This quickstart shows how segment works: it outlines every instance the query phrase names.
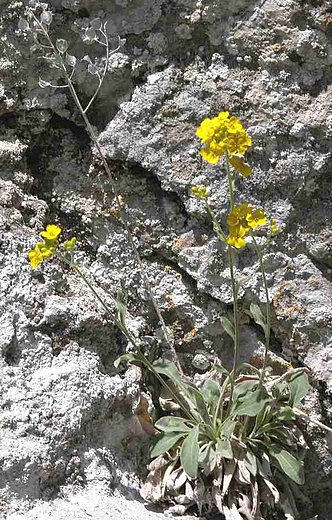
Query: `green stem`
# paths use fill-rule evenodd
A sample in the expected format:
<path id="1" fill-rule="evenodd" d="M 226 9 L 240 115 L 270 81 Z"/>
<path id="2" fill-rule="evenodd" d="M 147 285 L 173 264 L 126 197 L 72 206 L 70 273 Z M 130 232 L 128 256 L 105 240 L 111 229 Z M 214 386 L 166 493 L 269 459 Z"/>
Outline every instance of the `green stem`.
<path id="1" fill-rule="evenodd" d="M 213 224 L 213 228 L 220 242 L 225 243 L 226 243 L 226 236 L 223 231 L 215 215 L 215 214 L 207 202 L 206 203 L 206 207 Z"/>
<path id="2" fill-rule="evenodd" d="M 228 256 L 229 260 L 231 281 L 233 301 L 234 336 L 234 350 L 233 367 L 231 375 L 231 386 L 229 403 L 229 407 L 231 406 L 234 386 L 239 363 L 240 349 L 240 335 L 239 318 L 237 297 L 238 295 L 238 290 L 235 278 L 234 265 L 234 253 L 232 248 L 229 244 L 228 249 Z M 225 163 L 228 182 L 230 205 L 230 211 L 233 211 L 235 203 L 234 186 L 234 179 L 230 167 L 229 156 L 227 152 L 225 156 Z"/>
<path id="3" fill-rule="evenodd" d="M 126 327 L 124 327 L 120 321 L 115 317 L 112 311 L 102 298 L 99 295 L 90 281 L 82 271 L 80 267 L 71 260 L 69 260 L 63 255 L 58 253 L 57 256 L 61 260 L 77 273 L 84 282 L 91 292 L 101 305 L 110 317 L 114 323 L 121 331 L 125 335 L 129 341 L 136 349 L 140 349 L 139 348 L 135 341 L 133 337 Z"/>
<path id="4" fill-rule="evenodd" d="M 75 88 L 67 69 L 61 53 L 55 47 L 47 31 L 37 18 L 33 15 L 36 22 L 42 31 L 50 46 L 54 55 L 60 60 L 62 70 L 66 79 L 69 90 L 78 109 L 84 121 L 87 130 L 93 143 L 97 150 L 99 156 L 110 182 L 115 198 L 117 206 L 120 212 L 121 220 L 124 226 L 128 240 L 136 259 L 145 288 L 158 318 L 165 341 L 171 350 L 174 361 L 181 374 L 183 374 L 182 368 L 162 314 L 153 292 L 151 284 L 146 272 L 132 233 L 130 227 L 128 218 L 123 204 L 116 186 L 114 176 L 98 141 L 97 136 L 83 107 L 76 92 Z M 107 59 L 109 54 L 107 49 Z"/>
<path id="5" fill-rule="evenodd" d="M 181 407 L 188 417 L 191 420 L 195 421 L 195 417 L 191 413 L 182 400 L 178 398 L 176 394 L 167 383 L 154 368 L 152 363 L 145 357 L 129 330 L 116 318 L 111 310 L 105 302 L 99 295 L 90 281 L 82 271 L 80 267 L 71 260 L 70 260 L 63 255 L 58 253 L 57 257 L 65 263 L 79 275 L 94 296 L 105 310 L 110 317 L 114 324 L 118 327 L 135 349 L 139 361 L 148 368 L 148 369 L 159 381 Z"/>
<path id="6" fill-rule="evenodd" d="M 234 253 L 232 247 L 228 245 L 228 254 L 230 269 L 231 282 L 233 301 L 234 336 L 234 349 L 233 368 L 230 377 L 231 388 L 230 393 L 229 406 L 230 408 L 232 399 L 235 380 L 239 364 L 240 348 L 240 335 L 239 318 L 237 297 L 238 295 L 238 290 L 235 277 L 234 262 Z M 234 186 L 234 179 L 230 168 L 229 157 L 226 152 L 225 161 L 228 184 L 229 192 L 230 208 L 231 212 L 234 208 L 235 203 Z M 227 243 L 227 239 L 213 211 L 207 203 L 207 209 L 213 223 L 213 226 L 219 240 L 224 243 Z"/>
<path id="7" fill-rule="evenodd" d="M 235 278 L 234 265 L 234 253 L 232 247 L 228 245 L 228 254 L 230 269 L 231 281 L 233 300 L 233 308 L 234 330 L 234 353 L 232 375 L 233 373 L 233 380 L 232 389 L 233 391 L 234 382 L 237 372 L 239 363 L 240 349 L 240 334 L 238 304 L 237 298 L 238 294 L 238 289 Z"/>
<path id="8" fill-rule="evenodd" d="M 226 171 L 227 175 L 229 191 L 230 205 L 230 210 L 232 211 L 234 207 L 235 203 L 234 186 L 234 179 L 230 169 L 230 165 L 228 153 L 226 153 L 225 158 Z"/>
<path id="9" fill-rule="evenodd" d="M 270 344 L 271 326 L 271 307 L 270 303 L 268 286 L 266 277 L 266 273 L 264 265 L 263 257 L 263 253 L 256 240 L 253 234 L 252 236 L 254 245 L 258 258 L 262 275 L 266 301 L 266 326 L 264 330 L 265 334 L 265 348 L 263 364 L 260 380 L 261 385 L 264 381 L 266 368 L 267 363 Z"/>
<path id="10" fill-rule="evenodd" d="M 299 408 L 294 408 L 295 413 L 304 419 L 318 427 L 321 428 L 330 433 L 332 433 L 332 428 L 329 427 L 317 420 L 312 418 L 305 413 L 298 409 Z"/>

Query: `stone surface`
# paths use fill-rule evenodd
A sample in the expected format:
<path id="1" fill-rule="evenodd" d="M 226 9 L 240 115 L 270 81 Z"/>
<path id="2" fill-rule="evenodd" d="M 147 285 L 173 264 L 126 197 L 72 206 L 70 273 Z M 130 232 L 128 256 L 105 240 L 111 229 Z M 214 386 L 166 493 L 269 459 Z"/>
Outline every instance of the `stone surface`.
<path id="1" fill-rule="evenodd" d="M 207 0 L 128 0 L 100 1 L 53 0 L 48 6 L 54 13 L 51 36 L 68 39 L 71 53 L 81 59 L 87 54 L 101 71 L 104 63 L 102 47 L 83 43 L 84 31 L 99 19 L 106 24 L 115 49 L 118 35 L 125 41 L 110 58 L 105 81 L 89 115 L 117 181 L 155 295 L 174 334 L 177 351 L 187 365 L 201 374 L 217 354 L 228 365 L 231 359 L 231 345 L 220 325 L 220 316 L 231 314 L 231 301 L 227 255 L 215 238 L 203 205 L 191 196 L 191 184 L 206 184 L 216 213 L 224 223 L 228 208 L 226 180 L 222 165 L 212 166 L 202 162 L 194 130 L 202 119 L 227 109 L 242 119 L 255 143 L 247 158 L 255 170 L 252 178 L 237 182 L 237 201 L 251 200 L 277 219 L 282 229 L 265 259 L 273 303 L 273 348 L 276 354 L 296 365 L 305 364 L 312 372 L 315 389 L 307 404 L 318 419 L 331 422 L 332 370 L 331 228 L 332 60 L 332 15 L 330 2 L 322 0 L 238 0 L 230 2 Z M 0 1 L 0 294 L 0 514 L 9 519 L 115 518 L 121 515 L 130 520 L 164 517 L 161 513 L 148 512 L 138 500 L 138 489 L 147 458 L 148 434 L 139 420 L 140 374 L 133 370 L 117 373 L 112 363 L 127 346 L 77 277 L 55 261 L 32 272 L 25 254 L 36 241 L 41 227 L 52 221 L 61 225 L 66 236 L 77 235 L 80 261 L 108 302 L 120 286 L 127 288 L 133 333 L 153 337 L 157 322 L 117 213 L 112 190 L 77 110 L 65 89 L 39 88 L 39 79 L 59 81 L 57 74 L 33 49 L 29 35 L 19 29 L 19 18 L 25 16 L 26 1 Z M 329 520 L 332 480 L 331 439 L 316 431 L 307 462 L 307 486 L 305 490 L 321 520 Z M 265 302 L 255 253 L 250 246 L 237 257 L 237 274 L 241 280 L 240 309 L 247 309 L 251 300 Z M 250 321 L 242 327 L 243 360 L 260 352 L 262 332 Z M 86 61 L 80 61 L 74 81 L 85 104 L 94 91 L 97 79 L 88 72 Z"/>

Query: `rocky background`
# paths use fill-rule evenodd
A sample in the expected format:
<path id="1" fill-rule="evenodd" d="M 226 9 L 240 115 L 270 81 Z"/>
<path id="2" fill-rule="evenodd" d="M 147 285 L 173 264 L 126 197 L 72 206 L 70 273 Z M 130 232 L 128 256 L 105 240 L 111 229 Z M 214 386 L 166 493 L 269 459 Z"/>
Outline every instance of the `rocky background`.
<path id="1" fill-rule="evenodd" d="M 84 43 L 81 36 L 95 18 L 108 21 L 109 37 L 122 37 L 122 47 L 110 57 L 105 83 L 90 113 L 128 212 L 139 249 L 167 323 L 172 327 L 180 357 L 190 369 L 202 374 L 217 355 L 227 365 L 232 349 L 218 319 L 232 310 L 226 256 L 216 239 L 202 204 L 191 196 L 192 184 L 207 184 L 217 214 L 223 221 L 227 212 L 226 180 L 222 167 L 201 162 L 195 130 L 202 119 L 227 109 L 243 121 L 255 143 L 248 156 L 255 174 L 249 179 L 237 182 L 237 199 L 259 205 L 278 220 L 282 230 L 266 260 L 273 305 L 273 345 L 276 367 L 285 360 L 312 370 L 314 387 L 307 404 L 311 414 L 331 425 L 332 369 L 332 231 L 331 227 L 332 177 L 332 6 L 327 0 L 55 0 L 47 4 L 54 14 L 51 37 L 68 39 L 71 53 L 81 60 L 87 53 L 102 68 L 104 59 L 99 45 Z M 77 235 L 80 261 L 106 298 L 122 285 L 128 290 L 133 331 L 153 338 L 157 321 L 146 294 L 117 212 L 111 187 L 70 96 L 65 89 L 39 88 L 39 78 L 50 81 L 55 73 L 34 50 L 30 36 L 18 27 L 27 6 L 39 3 L 1 0 L 0 41 L 0 366 L 0 517 L 10 519 L 157 519 L 163 515 L 146 510 L 139 500 L 138 490 L 147 459 L 148 436 L 140 419 L 140 375 L 134 367 L 119 373 L 112 364 L 127 346 L 77 277 L 54 260 L 33 271 L 27 262 L 27 251 L 35 244 L 40 230 L 49 222 L 60 224 L 66 236 Z M 332 519 L 332 438 L 315 429 L 309 438 L 310 451 L 306 461 L 307 483 L 301 500 L 304 518 Z M 246 310 L 251 300 L 265 302 L 255 253 L 249 248 L 237 257 L 237 271 L 242 278 L 241 307 Z M 242 357 L 258 356 L 263 335 L 251 321 L 242 326 Z M 96 81 L 80 60 L 75 82 L 82 101 L 90 99 Z"/>

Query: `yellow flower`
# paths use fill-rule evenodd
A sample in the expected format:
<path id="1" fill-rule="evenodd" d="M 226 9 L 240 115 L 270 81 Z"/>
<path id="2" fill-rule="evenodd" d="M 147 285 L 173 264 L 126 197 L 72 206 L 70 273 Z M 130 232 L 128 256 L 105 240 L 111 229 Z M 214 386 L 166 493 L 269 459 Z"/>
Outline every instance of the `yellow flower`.
<path id="1" fill-rule="evenodd" d="M 238 249 L 240 249 L 246 246 L 246 242 L 244 238 L 242 236 L 236 235 L 229 235 L 226 240 L 228 244 Z"/>
<path id="2" fill-rule="evenodd" d="M 238 156 L 234 155 L 229 158 L 229 160 L 232 166 L 244 177 L 248 177 L 251 175 L 252 171 L 251 167 L 244 161 L 243 157 Z"/>
<path id="3" fill-rule="evenodd" d="M 56 241 L 63 230 L 59 226 L 52 224 L 46 226 L 46 231 L 42 231 L 40 234 L 42 237 L 49 241 Z"/>
<path id="4" fill-rule="evenodd" d="M 250 225 L 251 229 L 254 229 L 258 227 L 258 226 L 263 225 L 267 223 L 267 217 L 264 212 L 264 211 L 260 209 L 255 209 L 257 210 L 252 211 L 252 213 L 248 213 L 247 219 L 249 227 Z"/>
<path id="5" fill-rule="evenodd" d="M 31 266 L 35 269 L 42 263 L 44 259 L 39 246 L 40 243 L 37 243 L 34 249 L 30 250 L 28 253 L 29 261 Z"/>
<path id="6" fill-rule="evenodd" d="M 236 155 L 243 155 L 251 145 L 252 141 L 239 119 L 234 116 L 230 116 L 229 112 L 220 112 L 217 117 L 204 119 L 197 129 L 196 134 L 201 140 L 204 146 L 201 151 L 202 157 L 210 163 L 217 163 L 221 157 L 227 153 L 231 156 Z"/>
<path id="7" fill-rule="evenodd" d="M 258 226 L 266 224 L 267 218 L 262 209 L 254 209 L 247 203 L 236 206 L 228 216 L 227 221 L 229 228 L 229 235 L 227 238 L 227 243 L 239 249 L 245 247 L 246 244 L 245 237 L 250 234 L 252 230 L 256 229 Z"/>
<path id="8" fill-rule="evenodd" d="M 43 259 L 46 259 L 53 255 L 55 251 L 55 248 L 52 242 L 38 242 L 36 246 L 38 246 L 41 253 L 43 257 Z"/>
<path id="9" fill-rule="evenodd" d="M 71 239 L 66 241 L 61 244 L 64 248 L 65 250 L 69 252 L 73 251 L 74 248 L 76 244 L 77 240 L 77 238 L 76 237 L 72 237 Z"/>
<path id="10" fill-rule="evenodd" d="M 55 250 L 55 249 L 52 244 L 45 242 L 37 242 L 37 243 L 34 248 L 28 252 L 28 256 L 29 258 L 30 264 L 33 268 L 37 268 L 44 260 L 50 257 L 54 254 Z"/>
<path id="11" fill-rule="evenodd" d="M 201 186 L 192 186 L 191 190 L 195 197 L 199 199 L 207 199 L 208 195 L 206 187 L 203 185 Z"/>
<path id="12" fill-rule="evenodd" d="M 270 221 L 270 232 L 271 236 L 273 236 L 277 234 L 281 231 L 279 226 L 275 219 L 272 218 Z"/>

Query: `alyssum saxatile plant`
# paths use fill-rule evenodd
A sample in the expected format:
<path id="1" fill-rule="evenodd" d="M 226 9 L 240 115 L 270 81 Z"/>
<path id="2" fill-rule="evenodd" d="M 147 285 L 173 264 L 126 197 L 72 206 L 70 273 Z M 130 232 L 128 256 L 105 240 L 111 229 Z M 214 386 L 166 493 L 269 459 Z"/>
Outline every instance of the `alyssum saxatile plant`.
<path id="1" fill-rule="evenodd" d="M 309 387 L 306 370 L 290 368 L 284 375 L 274 375 L 268 369 L 271 321 L 271 312 L 268 286 L 264 266 L 264 251 L 272 245 L 274 235 L 280 232 L 278 224 L 261 209 L 252 207 L 249 202 L 236 204 L 235 187 L 237 174 L 248 178 L 252 172 L 244 157 L 252 141 L 239 119 L 226 112 L 221 112 L 216 117 L 204 119 L 196 131 L 202 142 L 201 156 L 210 163 L 224 162 L 228 182 L 229 208 L 226 231 L 221 225 L 209 203 L 209 195 L 205 186 L 192 186 L 192 194 L 204 204 L 211 219 L 214 231 L 228 253 L 233 304 L 233 321 L 221 316 L 221 325 L 234 341 L 234 359 L 232 368 L 228 370 L 217 361 L 198 386 L 184 375 L 172 343 L 173 362 L 157 359 L 152 362 L 143 341 L 133 337 L 127 325 L 127 310 L 123 294 L 119 291 L 111 306 L 106 303 L 75 260 L 76 237 L 61 242 L 62 229 L 58 225 L 50 224 L 41 233 L 42 238 L 28 254 L 31 267 L 36 268 L 46 260 L 56 258 L 65 263 L 78 274 L 131 345 L 131 352 L 117 359 L 116 367 L 124 360 L 138 364 L 154 374 L 164 389 L 159 401 L 164 414 L 155 422 L 156 433 L 151 450 L 152 459 L 147 480 L 142 489 L 142 495 L 147 501 L 167 503 L 171 512 L 182 514 L 195 505 L 201 513 L 217 510 L 223 513 L 227 520 L 264 520 L 274 508 L 282 508 L 289 520 L 297 517 L 294 495 L 298 493 L 297 486 L 304 484 L 303 459 L 306 449 L 301 418 L 307 418 L 299 406 Z M 91 71 L 98 79 L 96 90 L 86 107 L 82 107 L 73 83 L 76 59 L 68 54 L 66 40 L 57 40 L 55 46 L 48 33 L 52 17 L 50 12 L 44 9 L 38 15 L 30 10 L 30 21 L 21 20 L 20 27 L 22 31 L 31 31 L 39 48 L 50 53 L 48 57 L 66 83 L 58 85 L 42 80 L 41 87 L 68 88 L 82 116 L 88 131 L 111 181 L 127 235 L 166 338 L 170 340 L 169 333 L 155 299 L 131 232 L 128 218 L 117 191 L 116 184 L 86 113 L 95 99 L 107 70 L 109 47 L 106 28 L 98 19 L 93 21 L 83 37 L 105 46 L 107 59 L 102 73 L 88 60 Z M 263 311 L 254 302 L 246 312 L 263 330 L 265 337 L 265 349 L 261 369 L 247 363 L 240 364 L 240 328 L 238 302 L 238 285 L 235 266 L 235 256 L 250 242 L 257 254 L 267 303 Z M 330 429 L 316 421 L 312 421 L 322 428 Z"/>
<path id="2" fill-rule="evenodd" d="M 122 42 L 119 37 L 119 45 L 111 51 L 107 31 L 107 22 L 103 23 L 99 18 L 93 19 L 88 27 L 83 31 L 82 40 L 89 45 L 96 43 L 105 49 L 104 67 L 102 69 L 93 63 L 90 57 L 86 54 L 80 61 L 87 64 L 87 72 L 97 79 L 96 88 L 91 98 L 85 106 L 81 103 L 75 87 L 75 73 L 77 65 L 77 58 L 68 53 L 68 42 L 64 39 L 57 39 L 54 44 L 50 36 L 50 29 L 53 19 L 53 15 L 45 3 L 40 3 L 35 9 L 27 8 L 27 19 L 21 18 L 19 24 L 19 28 L 23 33 L 32 36 L 34 43 L 33 51 L 38 51 L 49 62 L 51 67 L 56 70 L 62 83 L 54 83 L 40 78 L 39 82 L 40 88 L 68 89 L 83 120 L 87 131 L 95 148 L 110 182 L 121 221 L 125 230 L 126 236 L 134 255 L 147 293 L 153 306 L 159 321 L 164 341 L 168 346 L 172 354 L 173 359 L 180 371 L 182 371 L 174 346 L 170 330 L 167 328 L 158 304 L 155 298 L 150 281 L 145 271 L 144 266 L 135 242 L 135 238 L 130 227 L 125 206 L 118 191 L 114 176 L 108 164 L 98 140 L 97 135 L 88 117 L 88 112 L 101 88 L 108 69 L 110 56 L 121 47 Z"/>

